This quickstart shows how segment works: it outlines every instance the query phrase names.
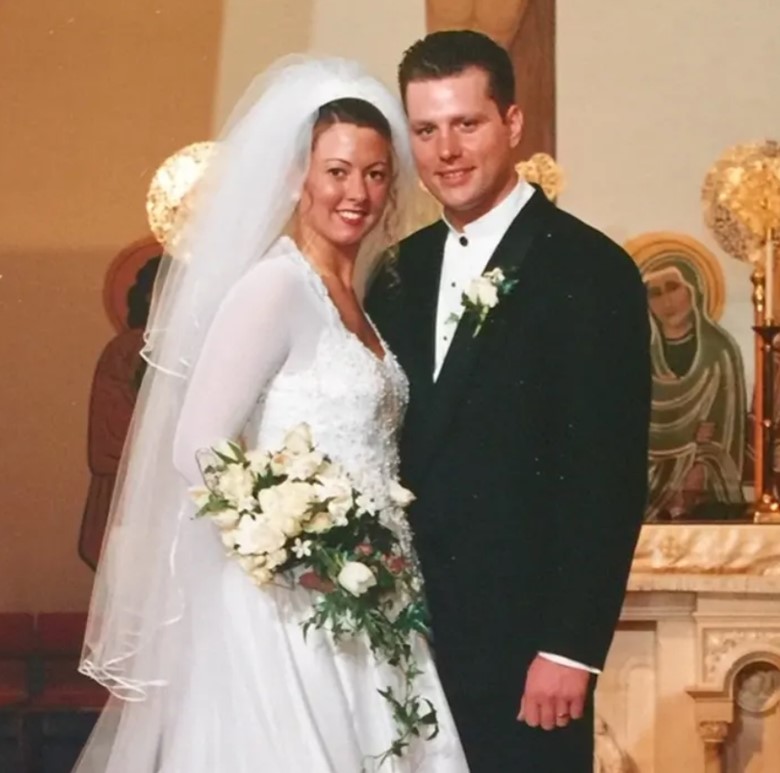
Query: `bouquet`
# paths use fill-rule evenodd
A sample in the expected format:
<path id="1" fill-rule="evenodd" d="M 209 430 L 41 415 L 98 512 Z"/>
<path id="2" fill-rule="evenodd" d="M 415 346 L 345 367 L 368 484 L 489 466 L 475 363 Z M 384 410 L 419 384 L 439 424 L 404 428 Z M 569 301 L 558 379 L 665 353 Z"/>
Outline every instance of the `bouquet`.
<path id="1" fill-rule="evenodd" d="M 413 635 L 427 632 L 424 604 L 418 574 L 410 559 L 409 534 L 403 511 L 415 497 L 395 480 L 389 484 L 390 506 L 379 508 L 369 496 L 357 490 L 346 471 L 315 447 L 307 424 L 301 424 L 288 433 L 282 448 L 274 452 L 244 449 L 236 443 L 225 441 L 209 451 L 206 460 L 200 460 L 206 487 L 190 491 L 199 509 L 196 517 L 207 517 L 218 526 L 223 544 L 258 586 L 284 582 L 290 587 L 300 585 L 314 592 L 313 612 L 303 623 L 304 637 L 311 628 L 328 630 L 335 640 L 364 635 L 373 652 L 401 671 L 403 691 L 399 696 L 391 687 L 379 691 L 391 707 L 397 730 L 390 748 L 379 756 L 382 763 L 391 756 L 400 756 L 415 737 L 433 738 L 439 732 L 435 708 L 428 700 L 414 694 L 414 680 L 419 674 L 410 645 Z"/>

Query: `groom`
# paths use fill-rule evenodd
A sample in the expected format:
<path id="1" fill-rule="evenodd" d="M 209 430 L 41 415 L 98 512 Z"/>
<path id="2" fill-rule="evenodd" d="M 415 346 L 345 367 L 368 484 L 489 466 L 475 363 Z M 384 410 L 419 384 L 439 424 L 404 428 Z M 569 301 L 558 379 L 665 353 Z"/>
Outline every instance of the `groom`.
<path id="1" fill-rule="evenodd" d="M 473 773 L 591 773 L 593 761 L 593 687 L 614 633 L 645 502 L 650 387 L 648 322 L 644 287 L 630 257 L 607 237 L 551 205 L 540 190 L 517 179 L 512 155 L 522 131 L 511 62 L 505 51 L 487 37 L 467 30 L 431 34 L 408 49 L 398 71 L 420 178 L 444 208 L 444 218 L 401 242 L 397 260 L 376 277 L 367 301 L 369 311 L 409 376 L 412 393 L 402 442 L 403 478 L 418 497 L 411 514 L 431 611 L 437 664 Z M 484 280 L 478 295 L 472 282 L 491 269 L 501 269 L 504 279 Z M 465 291 L 474 297 L 467 309 L 461 302 Z"/>

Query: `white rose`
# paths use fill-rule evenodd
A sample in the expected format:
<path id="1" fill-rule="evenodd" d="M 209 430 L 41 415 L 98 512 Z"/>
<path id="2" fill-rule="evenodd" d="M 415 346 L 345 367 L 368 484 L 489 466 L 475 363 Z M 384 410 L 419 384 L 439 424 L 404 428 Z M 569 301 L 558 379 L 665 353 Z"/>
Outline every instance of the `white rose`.
<path id="1" fill-rule="evenodd" d="M 354 507 L 353 491 L 350 481 L 345 477 L 335 477 L 321 476 L 315 487 L 317 498 L 322 502 L 327 502 L 327 508 L 335 523 L 341 526 L 346 525 L 348 512 Z"/>
<path id="2" fill-rule="evenodd" d="M 305 423 L 301 423 L 288 432 L 285 437 L 284 444 L 285 449 L 294 455 L 305 454 L 313 450 L 313 444 L 309 426 Z"/>
<path id="3" fill-rule="evenodd" d="M 282 497 L 279 491 L 279 486 L 275 486 L 267 489 L 261 489 L 258 495 L 258 501 L 262 513 L 270 519 L 277 519 L 286 516 L 284 510 Z"/>
<path id="4" fill-rule="evenodd" d="M 296 537 L 302 533 L 303 528 L 301 519 L 293 517 L 286 517 L 281 519 L 275 519 L 271 522 L 284 533 L 287 537 L 292 538 Z"/>
<path id="5" fill-rule="evenodd" d="M 286 537 L 296 537 L 301 533 L 303 516 L 295 516 L 287 514 L 281 506 L 277 506 L 273 509 L 263 511 L 262 517 L 269 526 L 284 533 Z"/>
<path id="6" fill-rule="evenodd" d="M 399 483 L 393 479 L 390 484 L 388 493 L 393 503 L 402 508 L 408 507 L 416 498 L 414 494 Z"/>
<path id="7" fill-rule="evenodd" d="M 258 500 L 253 496 L 249 496 L 238 500 L 235 504 L 235 509 L 241 512 L 246 512 L 255 513 L 258 507 Z"/>
<path id="8" fill-rule="evenodd" d="M 264 567 L 253 570 L 250 575 L 257 586 L 262 586 L 271 583 L 274 575 L 270 570 Z"/>
<path id="9" fill-rule="evenodd" d="M 312 478 L 319 470 L 323 462 L 323 455 L 317 452 L 310 452 L 294 457 L 287 466 L 287 473 L 290 478 L 294 480 L 306 480 Z"/>
<path id="10" fill-rule="evenodd" d="M 243 466 L 237 465 L 229 465 L 226 469 L 219 477 L 218 487 L 220 492 L 229 500 L 233 502 L 238 502 L 252 497 L 254 482 L 254 478 L 250 470 L 246 469 Z"/>
<path id="11" fill-rule="evenodd" d="M 232 530 L 238 525 L 239 519 L 239 514 L 236 510 L 230 509 L 224 509 L 220 511 L 209 513 L 209 516 L 216 525 L 222 530 Z"/>
<path id="12" fill-rule="evenodd" d="M 319 501 L 325 501 L 331 499 L 347 499 L 352 500 L 353 491 L 351 483 L 347 477 L 343 475 L 334 476 L 328 475 L 320 475 L 316 484 L 314 484 L 314 490 Z"/>
<path id="13" fill-rule="evenodd" d="M 266 556 L 240 556 L 236 559 L 243 570 L 250 574 L 261 567 L 265 566 L 266 562 Z"/>
<path id="14" fill-rule="evenodd" d="M 287 452 L 276 452 L 270 459 L 269 466 L 271 471 L 274 476 L 281 476 L 287 474 L 287 469 L 290 463 L 292 457 Z"/>
<path id="15" fill-rule="evenodd" d="M 285 481 L 276 486 L 260 491 L 258 498 L 262 511 L 268 515 L 275 518 L 286 517 L 301 518 L 308 512 L 315 497 L 313 485 L 298 481 Z"/>
<path id="16" fill-rule="evenodd" d="M 377 584 L 377 580 L 370 568 L 363 564 L 358 562 L 347 562 L 341 570 L 337 579 L 338 583 L 346 590 L 354 596 L 358 596 L 363 595 L 369 589 Z"/>
<path id="17" fill-rule="evenodd" d="M 319 512 L 303 526 L 304 531 L 308 533 L 320 533 L 329 530 L 334 525 L 328 512 Z"/>
<path id="18" fill-rule="evenodd" d="M 285 563 L 288 558 L 288 552 L 284 549 L 280 549 L 269 554 L 268 555 L 265 564 L 266 568 L 273 570 Z"/>
<path id="19" fill-rule="evenodd" d="M 231 551 L 235 549 L 237 538 L 235 530 L 229 529 L 220 530 L 220 538 L 224 546 Z"/>
<path id="20" fill-rule="evenodd" d="M 246 457 L 249 463 L 249 467 L 250 471 L 257 475 L 265 475 L 268 471 L 270 463 L 270 457 L 267 453 L 254 449 L 246 453 Z"/>
<path id="21" fill-rule="evenodd" d="M 265 522 L 248 517 L 244 517 L 232 532 L 237 552 L 243 555 L 271 553 L 282 548 L 287 540 L 282 531 Z"/>
<path id="22" fill-rule="evenodd" d="M 479 277 L 471 282 L 466 292 L 468 299 L 475 305 L 493 308 L 498 302 L 498 289 L 490 280 L 484 277 Z"/>
<path id="23" fill-rule="evenodd" d="M 329 513 L 335 526 L 345 526 L 349 523 L 348 514 L 352 508 L 352 501 L 351 500 L 331 500 L 327 505 Z"/>
<path id="24" fill-rule="evenodd" d="M 315 498 L 314 488 L 311 484 L 301 481 L 287 481 L 279 486 L 280 492 L 283 498 L 285 510 L 293 517 L 302 517 L 308 513 Z"/>

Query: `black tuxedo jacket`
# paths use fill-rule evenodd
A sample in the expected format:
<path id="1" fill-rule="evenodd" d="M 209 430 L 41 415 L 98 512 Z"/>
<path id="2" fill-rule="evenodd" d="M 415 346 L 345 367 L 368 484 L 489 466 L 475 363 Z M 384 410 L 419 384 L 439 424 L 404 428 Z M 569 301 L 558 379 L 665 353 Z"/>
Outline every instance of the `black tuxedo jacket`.
<path id="1" fill-rule="evenodd" d="M 519 689 L 528 664 L 538 651 L 552 652 L 598 668 L 603 665 L 616 625 L 645 504 L 650 393 L 649 330 L 645 290 L 632 259 L 608 238 L 552 205 L 538 189 L 508 229 L 487 267 L 500 267 L 519 282 L 490 313 L 478 336 L 468 316 L 461 319 L 438 379 L 433 382 L 436 306 L 447 225 L 439 221 L 402 241 L 396 261 L 381 269 L 368 294 L 366 308 L 409 376 L 411 394 L 401 444 L 403 481 L 418 495 L 411 514 L 432 616 L 434 645 L 442 675 L 487 687 L 512 675 Z"/>

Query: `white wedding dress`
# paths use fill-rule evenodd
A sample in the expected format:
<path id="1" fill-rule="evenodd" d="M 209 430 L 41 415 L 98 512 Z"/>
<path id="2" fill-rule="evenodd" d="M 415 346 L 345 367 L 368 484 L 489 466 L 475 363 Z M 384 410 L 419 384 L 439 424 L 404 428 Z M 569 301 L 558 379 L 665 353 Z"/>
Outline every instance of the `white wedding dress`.
<path id="1" fill-rule="evenodd" d="M 205 519 L 186 523 L 185 529 L 214 529 L 213 553 L 203 566 L 203 581 L 188 601 L 189 649 L 180 656 L 180 675 L 167 690 L 165 729 L 155 773 L 357 773 L 378 769 L 373 757 L 388 748 L 396 732 L 390 708 L 377 691 L 397 682 L 395 670 L 376 660 L 362 640 L 336 646 L 322 631 L 312 631 L 304 641 L 300 622 L 312 610 L 309 590 L 278 587 L 257 589 L 232 558 L 225 556 L 214 525 Z M 390 351 L 381 360 L 345 327 L 321 280 L 290 239 L 284 237 L 233 289 L 221 305 L 191 379 L 174 444 L 174 462 L 190 484 L 202 483 L 195 454 L 224 438 L 242 437 L 250 447 L 278 448 L 290 427 L 306 421 L 319 448 L 351 472 L 358 488 L 385 502 L 389 482 L 398 472 L 397 436 L 407 400 L 407 380 Z M 415 648 L 422 675 L 417 680 L 418 691 L 436 706 L 441 730 L 436 740 L 415 742 L 405 757 L 388 760 L 379 770 L 395 773 L 466 773 L 467 765 L 426 642 L 419 636 Z M 120 762 L 110 770 L 124 771 Z M 143 712 L 143 703 L 131 708 Z"/>

